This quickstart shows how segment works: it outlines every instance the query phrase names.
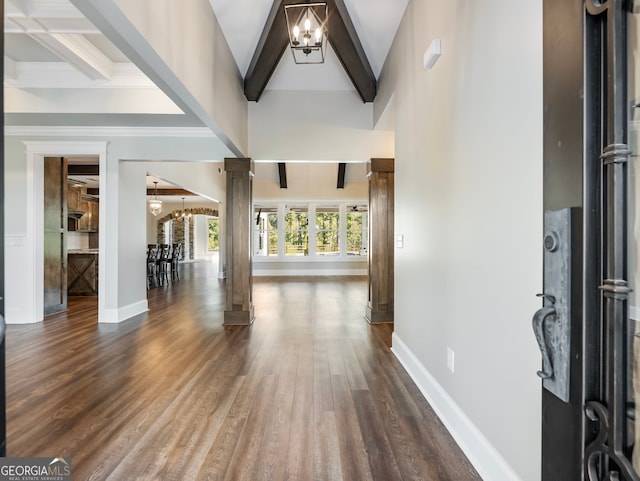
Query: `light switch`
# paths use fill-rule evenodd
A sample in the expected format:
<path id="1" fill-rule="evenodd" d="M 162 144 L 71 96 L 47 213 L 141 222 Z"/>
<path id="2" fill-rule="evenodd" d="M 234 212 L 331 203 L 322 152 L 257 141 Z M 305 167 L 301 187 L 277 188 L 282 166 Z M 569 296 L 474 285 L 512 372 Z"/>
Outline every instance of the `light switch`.
<path id="1" fill-rule="evenodd" d="M 396 235 L 396 247 L 399 248 L 403 248 L 404 240 L 404 236 L 400 234 L 401 235 Z"/>

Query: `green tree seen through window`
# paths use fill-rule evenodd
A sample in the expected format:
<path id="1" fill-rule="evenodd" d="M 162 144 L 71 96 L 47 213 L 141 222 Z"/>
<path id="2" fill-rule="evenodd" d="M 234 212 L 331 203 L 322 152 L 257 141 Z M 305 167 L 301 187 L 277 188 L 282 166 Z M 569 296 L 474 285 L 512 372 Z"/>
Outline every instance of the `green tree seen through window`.
<path id="1" fill-rule="evenodd" d="M 208 251 L 219 251 L 219 219 L 208 219 Z"/>

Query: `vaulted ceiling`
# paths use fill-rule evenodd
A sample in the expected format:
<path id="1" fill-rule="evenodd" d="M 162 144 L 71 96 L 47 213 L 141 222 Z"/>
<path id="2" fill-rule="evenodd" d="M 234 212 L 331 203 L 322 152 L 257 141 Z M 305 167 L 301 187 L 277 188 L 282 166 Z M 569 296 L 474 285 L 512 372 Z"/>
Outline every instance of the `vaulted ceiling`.
<path id="1" fill-rule="evenodd" d="M 116 89 L 124 95 L 133 89 L 151 89 L 154 84 L 67 0 L 5 0 L 5 86 L 21 88 L 62 89 Z M 287 30 L 275 32 L 279 37 L 274 64 L 267 66 L 269 77 L 258 87 L 277 90 L 353 90 L 378 78 L 408 0 L 328 0 L 335 34 L 329 33 L 331 44 L 325 64 L 319 65 L 295 65 L 290 54 L 285 55 Z M 255 70 L 250 69 L 252 59 L 260 53 L 261 39 L 274 21 L 270 17 L 283 18 L 282 5 L 294 0 L 208 0 L 220 24 L 241 74 L 249 84 L 255 81 Z M 193 126 L 201 124 L 192 116 L 176 115 L 184 113 L 159 91 L 146 94 L 153 98 L 154 108 L 147 112 L 126 111 L 118 112 L 118 102 L 114 102 L 110 91 L 110 108 L 103 107 L 101 121 L 115 124 L 136 121 L 138 125 L 172 125 Z M 345 71 L 343 64 L 354 60 L 362 62 L 360 75 L 370 78 L 353 83 L 354 73 Z M 9 109 L 8 123 L 34 123 Z M 355 53 L 344 54 L 345 34 L 352 43 Z M 99 120 L 92 120 L 89 112 L 84 112 L 90 126 Z M 371 100 L 372 92 L 361 93 L 363 100 Z M 248 93 L 249 98 L 255 101 L 256 94 Z M 70 118 L 71 123 L 80 121 Z M 94 108 L 100 110 L 99 102 Z"/>
<path id="2" fill-rule="evenodd" d="M 5 125 L 10 126 L 46 126 L 175 127 L 205 130 L 203 122 L 192 112 L 181 109 L 159 88 L 68 0 L 3 0 L 5 7 L 4 87 L 12 92 L 5 96 Z M 245 92 L 248 100 L 257 100 L 264 90 L 356 91 L 364 101 L 373 101 L 378 77 L 406 7 L 408 0 L 328 0 L 330 10 L 329 35 L 330 44 L 325 63 L 318 65 L 296 65 L 287 49 L 287 29 L 275 30 L 275 24 L 282 28 L 283 5 L 295 0 L 208 0 L 217 18 L 245 84 Z M 260 58 L 272 48 L 277 50 L 267 63 Z M 277 39 L 271 43 L 266 41 L 269 33 Z"/>

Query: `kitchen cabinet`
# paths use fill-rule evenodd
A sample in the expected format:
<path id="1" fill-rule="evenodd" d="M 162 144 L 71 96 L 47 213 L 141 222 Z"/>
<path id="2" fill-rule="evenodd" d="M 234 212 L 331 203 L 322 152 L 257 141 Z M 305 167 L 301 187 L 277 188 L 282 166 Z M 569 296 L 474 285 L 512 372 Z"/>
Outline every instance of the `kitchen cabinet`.
<path id="1" fill-rule="evenodd" d="M 94 296 L 98 294 L 98 249 L 80 249 L 68 252 L 68 264 L 67 293 L 71 296 Z"/>
<path id="2" fill-rule="evenodd" d="M 70 182 L 67 195 L 68 211 L 68 230 L 79 232 L 97 232 L 99 223 L 99 199 L 95 196 L 86 194 L 86 189 L 80 187 Z"/>

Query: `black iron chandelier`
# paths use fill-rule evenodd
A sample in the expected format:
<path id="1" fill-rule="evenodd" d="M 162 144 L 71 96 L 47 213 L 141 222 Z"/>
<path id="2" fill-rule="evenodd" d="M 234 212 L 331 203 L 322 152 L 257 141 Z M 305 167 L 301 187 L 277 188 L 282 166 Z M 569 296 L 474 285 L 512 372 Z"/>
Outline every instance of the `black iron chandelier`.
<path id="1" fill-rule="evenodd" d="M 284 5 L 285 13 L 288 31 L 290 47 L 296 64 L 303 64 L 324 63 L 327 39 L 327 30 L 326 25 L 328 14 L 327 2 L 319 2 L 317 3 L 307 3 Z"/>

